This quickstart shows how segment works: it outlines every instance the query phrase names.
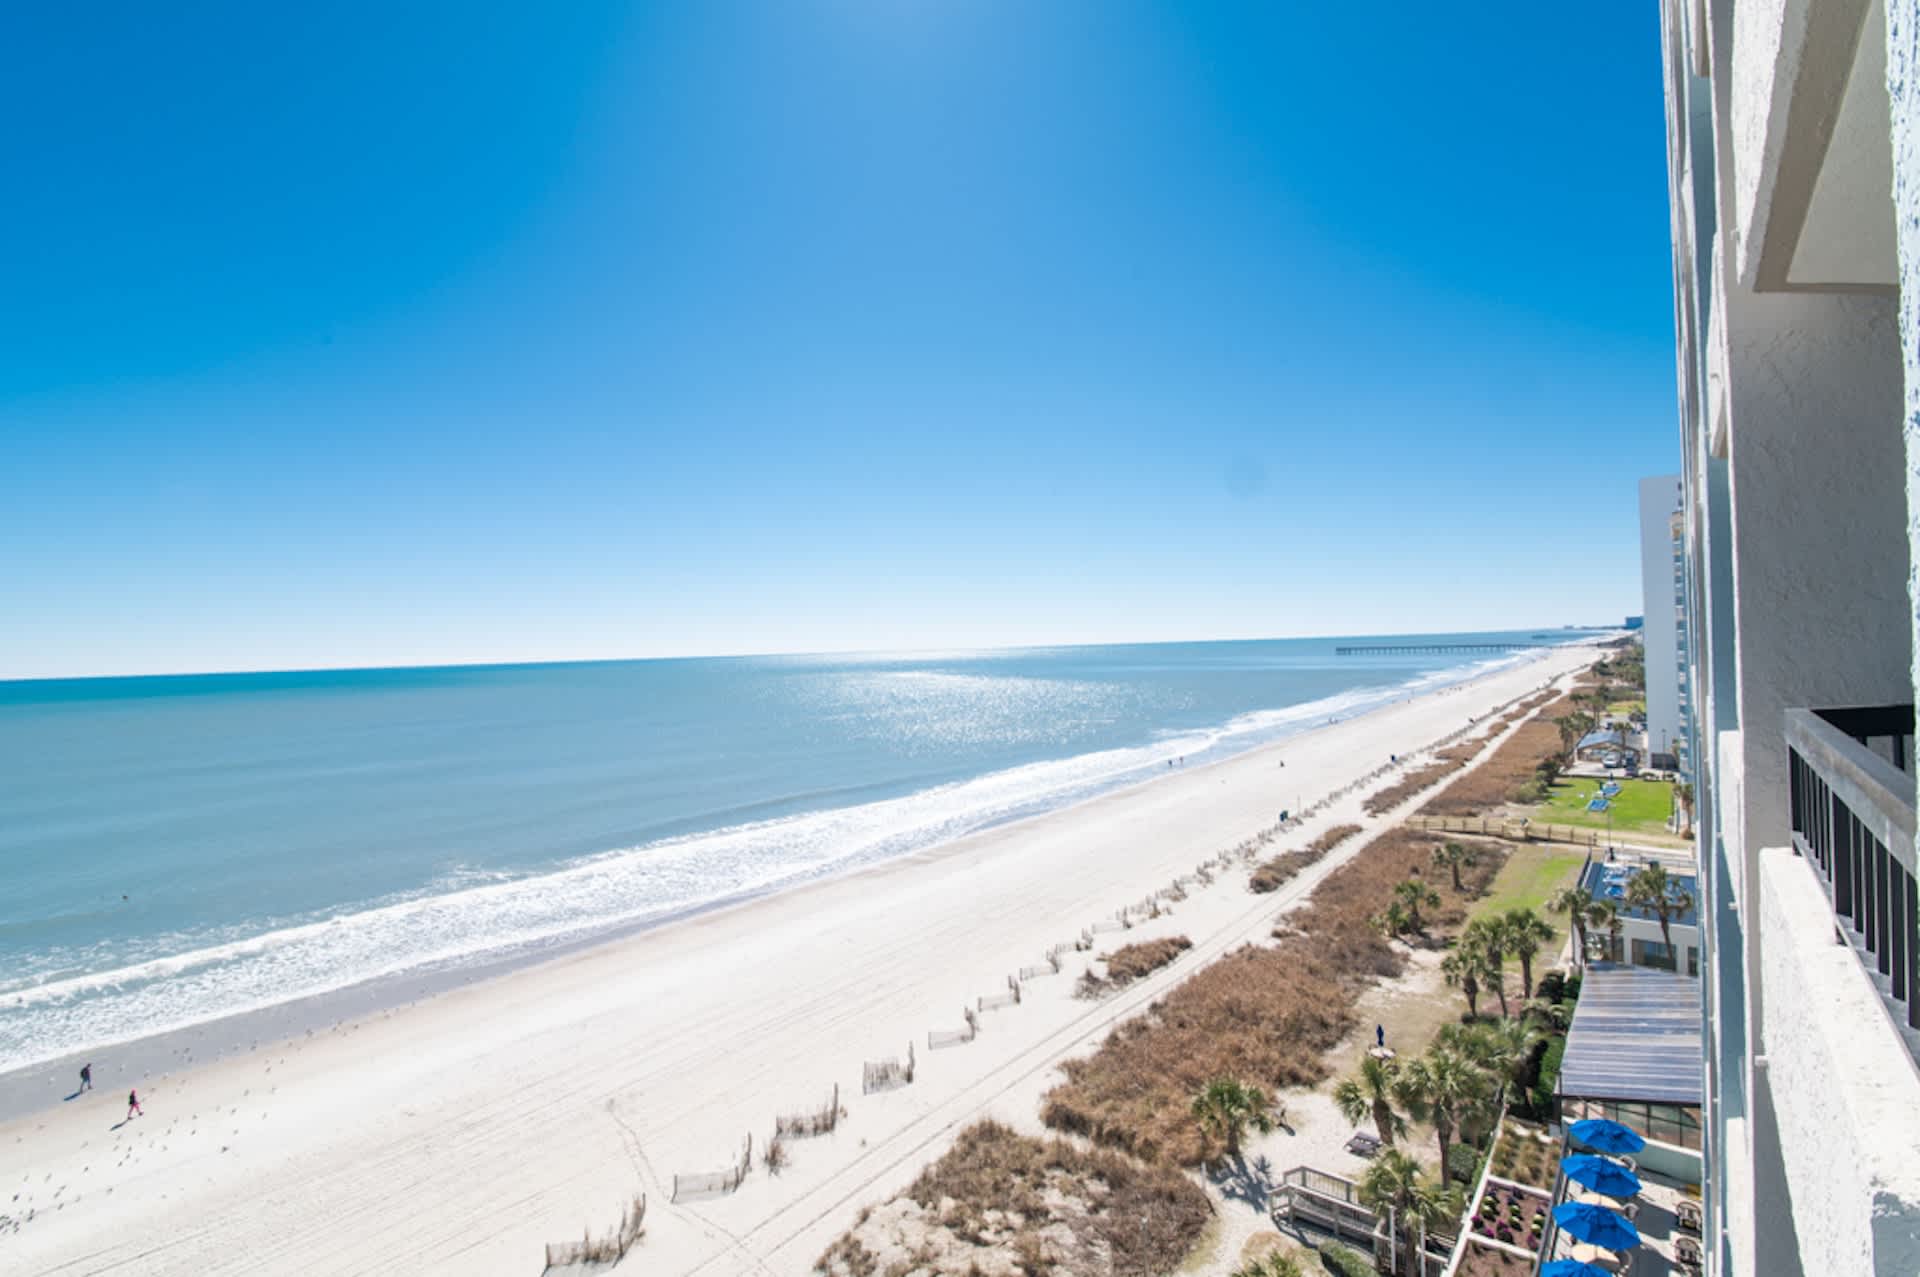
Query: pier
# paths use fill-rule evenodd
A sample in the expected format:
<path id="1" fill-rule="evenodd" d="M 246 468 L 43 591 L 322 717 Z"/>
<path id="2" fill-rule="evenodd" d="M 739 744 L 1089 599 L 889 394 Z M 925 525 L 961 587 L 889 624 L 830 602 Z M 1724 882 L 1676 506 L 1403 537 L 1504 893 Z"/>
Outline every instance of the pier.
<path id="1" fill-rule="evenodd" d="M 1407 644 L 1399 645 L 1336 645 L 1335 654 L 1339 656 L 1425 654 L 1457 652 L 1498 652 L 1556 646 L 1552 644 L 1519 641 L 1515 642 L 1452 643 Z"/>

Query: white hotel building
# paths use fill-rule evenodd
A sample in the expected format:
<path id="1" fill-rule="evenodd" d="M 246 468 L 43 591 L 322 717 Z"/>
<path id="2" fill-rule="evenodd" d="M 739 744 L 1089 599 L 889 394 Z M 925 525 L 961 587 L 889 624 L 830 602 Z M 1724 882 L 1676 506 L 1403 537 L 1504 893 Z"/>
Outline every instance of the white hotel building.
<path id="1" fill-rule="evenodd" d="M 1681 424 L 1687 660 L 1698 814 L 1706 1060 L 1705 1235 L 1710 1272 L 1771 1277 L 1920 1273 L 1920 899 L 1916 898 L 1912 567 L 1920 551 L 1920 141 L 1920 0 L 1662 0 Z"/>
<path id="2" fill-rule="evenodd" d="M 1684 618 L 1683 542 L 1677 532 L 1676 514 L 1683 506 L 1681 476 L 1667 475 L 1642 479 L 1638 488 L 1642 551 L 1643 621 L 1642 631 L 1645 671 L 1647 751 L 1649 755 L 1675 755 L 1683 773 L 1691 773 L 1690 743 L 1684 730 L 1685 681 L 1680 659 L 1685 649 Z"/>

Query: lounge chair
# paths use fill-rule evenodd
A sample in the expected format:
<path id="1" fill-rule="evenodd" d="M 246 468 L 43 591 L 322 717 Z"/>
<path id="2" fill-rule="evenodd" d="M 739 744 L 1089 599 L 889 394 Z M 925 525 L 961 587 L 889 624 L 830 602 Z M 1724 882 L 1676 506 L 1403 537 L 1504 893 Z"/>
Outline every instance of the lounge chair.
<path id="1" fill-rule="evenodd" d="M 1704 1264 L 1704 1255 L 1700 1242 L 1695 1238 L 1683 1235 L 1674 1237 L 1675 1258 L 1679 1266 L 1689 1272 L 1700 1272 Z"/>
<path id="2" fill-rule="evenodd" d="M 1702 1231 L 1704 1220 L 1703 1211 L 1700 1203 L 1687 1199 L 1682 1199 L 1676 1203 L 1675 1213 L 1677 1222 L 1681 1228 L 1697 1233 Z"/>

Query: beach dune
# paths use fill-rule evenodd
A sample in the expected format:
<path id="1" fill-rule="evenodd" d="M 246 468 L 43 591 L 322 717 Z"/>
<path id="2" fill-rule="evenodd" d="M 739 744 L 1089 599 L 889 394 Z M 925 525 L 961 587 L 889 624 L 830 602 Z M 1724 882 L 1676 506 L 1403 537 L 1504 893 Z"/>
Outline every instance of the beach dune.
<path id="1" fill-rule="evenodd" d="M 140 1082 L 145 1115 L 122 1123 L 125 1095 L 102 1089 L 0 1127 L 0 1269 L 19 1274 L 539 1273 L 546 1245 L 612 1229 L 635 1194 L 647 1195 L 646 1233 L 623 1267 L 652 1274 L 803 1273 L 860 1209 L 899 1189 L 967 1123 L 986 1115 L 1035 1130 L 1037 1102 L 1061 1060 L 1082 1051 L 1198 965 L 1270 930 L 1272 916 L 1358 847 L 1355 841 L 1274 895 L 1253 896 L 1235 871 L 1128 932 L 1096 935 L 1095 953 L 1134 939 L 1185 934 L 1195 947 L 1167 969 L 1102 1001 L 1076 1000 L 1072 987 L 1093 953 L 1067 951 L 1061 972 L 1016 977 L 1061 944 L 1303 806 L 1594 659 L 1592 648 L 1568 648 L 1443 691 L 1429 692 L 1211 766 L 1172 768 L 1160 779 L 860 872 L 681 921 L 235 1057 Z M 831 1134 L 785 1141 L 786 1166 L 774 1175 L 760 1163 L 778 1116 L 822 1108 L 837 1086 L 845 1115 Z M 739 1163 L 750 1141 L 753 1169 L 736 1192 L 674 1201 L 674 1177 L 721 1172 Z M 862 1064 L 909 1054 L 917 1065 L 911 1086 L 862 1095 Z M 1322 827 L 1361 819 L 1357 793 L 1328 807 L 1278 845 L 1301 845 Z M 933 1050 L 929 1033 L 965 1029 L 970 1009 L 979 1023 L 973 1040 Z M 1011 988 L 1020 987 L 1019 1004 L 980 1009 Z"/>

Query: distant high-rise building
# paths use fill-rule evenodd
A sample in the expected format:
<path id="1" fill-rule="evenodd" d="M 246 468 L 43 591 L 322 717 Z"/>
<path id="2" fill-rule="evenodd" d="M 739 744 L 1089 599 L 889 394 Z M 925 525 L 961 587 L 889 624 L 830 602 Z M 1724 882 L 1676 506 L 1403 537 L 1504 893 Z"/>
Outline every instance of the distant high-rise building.
<path id="1" fill-rule="evenodd" d="M 1641 629 L 1645 660 L 1648 753 L 1673 755 L 1679 759 L 1683 773 L 1689 770 L 1684 693 L 1684 563 L 1681 531 L 1682 487 L 1678 474 L 1644 478 L 1639 485 L 1644 621 Z"/>

